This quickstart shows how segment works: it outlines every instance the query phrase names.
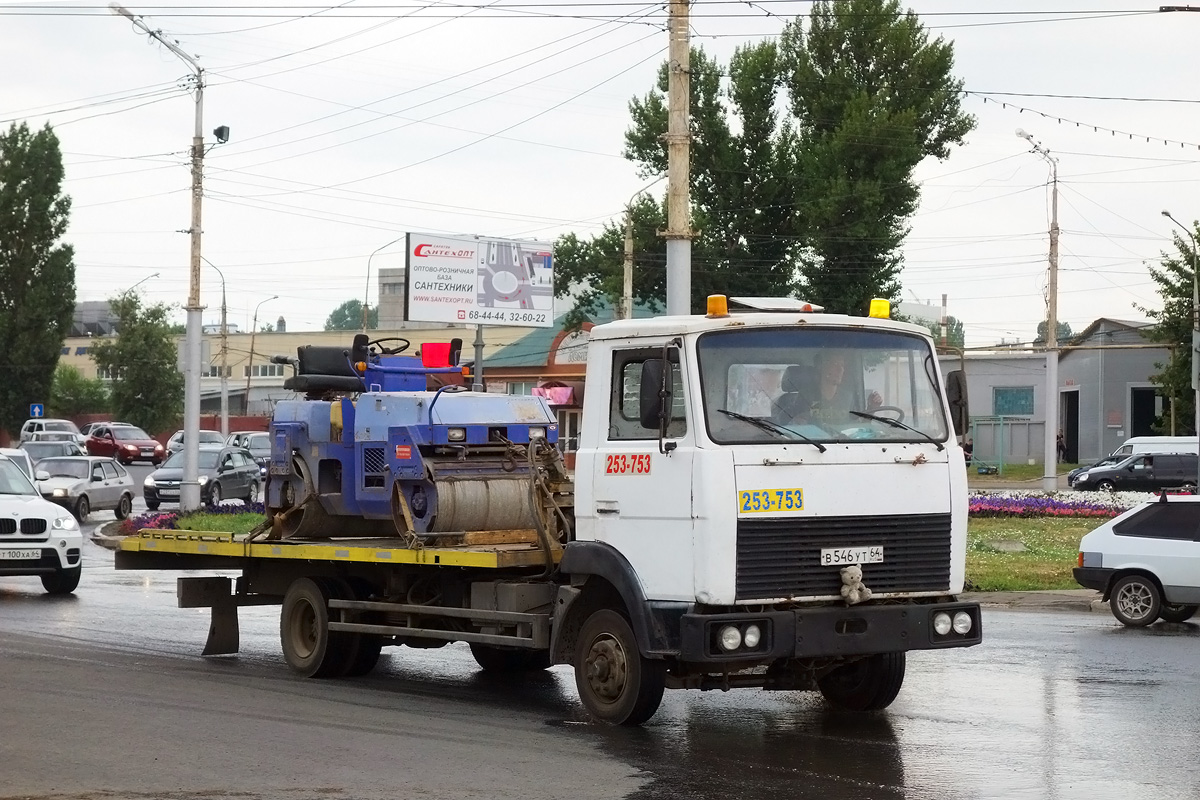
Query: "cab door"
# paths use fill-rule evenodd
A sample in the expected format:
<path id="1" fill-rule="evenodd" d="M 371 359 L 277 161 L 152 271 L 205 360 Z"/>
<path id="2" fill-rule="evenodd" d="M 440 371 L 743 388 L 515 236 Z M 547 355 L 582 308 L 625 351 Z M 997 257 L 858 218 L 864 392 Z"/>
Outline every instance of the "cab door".
<path id="1" fill-rule="evenodd" d="M 692 471 L 696 448 L 690 401 L 682 378 L 688 366 L 680 348 L 670 348 L 668 361 L 672 387 L 670 418 L 665 437 L 660 441 L 659 429 L 642 425 L 640 404 L 644 363 L 649 359 L 662 359 L 664 351 L 661 345 L 612 350 L 608 383 L 607 428 L 601 432 L 594 455 L 576 463 L 583 470 L 590 463 L 592 485 L 591 512 L 595 514 L 595 538 L 617 548 L 634 567 L 648 599 L 694 600 L 694 575 L 692 565 L 693 500 L 692 495 Z"/>

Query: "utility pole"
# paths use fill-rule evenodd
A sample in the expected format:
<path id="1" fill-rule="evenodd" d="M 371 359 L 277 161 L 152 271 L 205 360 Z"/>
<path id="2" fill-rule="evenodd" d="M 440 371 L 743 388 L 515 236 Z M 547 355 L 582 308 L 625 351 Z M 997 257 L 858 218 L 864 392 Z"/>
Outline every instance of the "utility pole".
<path id="1" fill-rule="evenodd" d="M 689 0 L 670 0 L 668 26 L 669 40 L 668 130 L 666 137 L 668 148 L 668 176 L 667 229 L 663 235 L 667 238 L 666 310 L 669 315 L 685 315 L 691 312 L 691 244 L 692 230 L 690 224 L 690 81 Z"/>
<path id="2" fill-rule="evenodd" d="M 633 313 L 633 260 L 634 250 L 632 205 L 626 208 L 626 216 L 623 271 L 623 291 L 620 312 L 617 318 L 624 319 L 633 319 Z"/>
<path id="3" fill-rule="evenodd" d="M 200 374 L 202 323 L 202 308 L 200 304 L 201 214 L 204 146 L 202 133 L 204 72 L 196 60 L 160 32 L 152 29 L 142 19 L 115 2 L 108 6 L 113 13 L 126 17 L 134 26 L 184 61 L 194 73 L 195 97 L 195 116 L 193 140 L 191 150 L 192 194 L 190 237 L 190 268 L 188 301 L 186 307 L 184 429 L 184 462 L 180 496 L 180 510 L 185 513 L 199 508 L 201 498 L 198 477 L 198 444 L 200 409 Z"/>
<path id="4" fill-rule="evenodd" d="M 1059 245 L 1057 170 L 1057 159 L 1028 133 L 1018 128 L 1017 135 L 1029 141 L 1033 152 L 1043 158 L 1051 167 L 1051 181 L 1052 191 L 1049 256 L 1049 271 L 1047 289 L 1046 378 L 1044 455 L 1045 463 L 1042 485 L 1044 491 L 1056 491 L 1058 487 L 1057 471 L 1058 449 L 1057 443 L 1058 421 L 1058 385 L 1057 290 Z"/>
<path id="5" fill-rule="evenodd" d="M 255 341 L 257 330 L 257 315 L 260 307 L 264 303 L 278 298 L 277 295 L 265 299 L 261 301 L 256 305 L 253 317 L 250 350 L 247 363 L 245 402 L 244 413 L 249 415 L 249 409 L 251 381 L 255 351 Z"/>
<path id="6" fill-rule="evenodd" d="M 1194 393 L 1196 435 L 1200 436 L 1200 285 L 1197 280 L 1197 270 L 1200 266 L 1196 237 L 1193 232 L 1173 217 L 1167 209 L 1161 213 L 1183 230 L 1190 240 L 1192 245 L 1191 260 L 1193 273 L 1192 280 L 1193 297 L 1192 302 L 1192 317 L 1193 321 L 1191 363 L 1191 382 Z M 1197 491 L 1200 492 L 1200 468 L 1198 466 Z M 1172 421 L 1174 422 L 1173 406 L 1172 408 Z"/>

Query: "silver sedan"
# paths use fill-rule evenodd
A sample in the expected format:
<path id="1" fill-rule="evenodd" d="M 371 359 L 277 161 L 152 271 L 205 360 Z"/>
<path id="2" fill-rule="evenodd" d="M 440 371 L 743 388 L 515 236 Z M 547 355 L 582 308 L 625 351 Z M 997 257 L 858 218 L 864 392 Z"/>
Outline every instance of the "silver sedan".
<path id="1" fill-rule="evenodd" d="M 117 519 L 124 519 L 131 513 L 135 486 L 133 479 L 124 467 L 111 458 L 89 456 L 49 457 L 37 463 L 36 468 L 39 488 L 43 497 L 70 510 L 81 523 L 94 510 L 113 510 Z"/>

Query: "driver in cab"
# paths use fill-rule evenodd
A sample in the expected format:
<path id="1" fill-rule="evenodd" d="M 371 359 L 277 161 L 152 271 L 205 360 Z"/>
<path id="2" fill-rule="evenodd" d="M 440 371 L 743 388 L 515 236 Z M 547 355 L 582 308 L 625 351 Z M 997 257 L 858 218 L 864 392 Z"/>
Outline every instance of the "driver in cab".
<path id="1" fill-rule="evenodd" d="M 785 393 L 781 396 L 778 405 L 782 419 L 776 420 L 785 423 L 813 423 L 825 426 L 834 426 L 845 424 L 853 419 L 849 413 L 856 405 L 851 391 L 844 386 L 846 359 L 843 353 L 836 351 L 822 351 L 817 354 L 812 372 L 805 376 L 802 366 L 788 367 L 783 380 Z M 871 410 L 882 407 L 882 399 L 877 392 L 871 391 L 868 397 L 866 409 Z"/>

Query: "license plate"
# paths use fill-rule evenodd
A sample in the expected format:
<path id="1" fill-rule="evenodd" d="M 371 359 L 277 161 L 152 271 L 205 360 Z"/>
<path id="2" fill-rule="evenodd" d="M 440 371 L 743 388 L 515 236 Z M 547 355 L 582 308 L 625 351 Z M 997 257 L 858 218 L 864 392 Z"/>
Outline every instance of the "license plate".
<path id="1" fill-rule="evenodd" d="M 41 551 L 36 549 L 26 549 L 22 550 L 14 549 L 0 549 L 0 560 L 37 560 L 41 558 Z"/>
<path id="2" fill-rule="evenodd" d="M 141 455 L 153 455 L 153 450 L 148 449 L 145 449 L 141 450 Z"/>
<path id="3" fill-rule="evenodd" d="M 174 490 L 168 491 L 160 490 L 159 494 L 161 498 L 175 498 L 179 496 L 179 492 Z"/>
<path id="4" fill-rule="evenodd" d="M 820 550 L 820 565 L 825 566 L 841 566 L 854 564 L 881 563 L 885 560 L 882 546 L 869 546 L 864 547 L 824 548 Z"/>

